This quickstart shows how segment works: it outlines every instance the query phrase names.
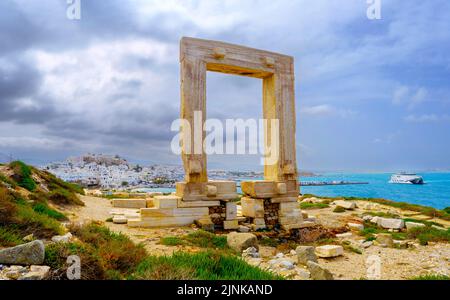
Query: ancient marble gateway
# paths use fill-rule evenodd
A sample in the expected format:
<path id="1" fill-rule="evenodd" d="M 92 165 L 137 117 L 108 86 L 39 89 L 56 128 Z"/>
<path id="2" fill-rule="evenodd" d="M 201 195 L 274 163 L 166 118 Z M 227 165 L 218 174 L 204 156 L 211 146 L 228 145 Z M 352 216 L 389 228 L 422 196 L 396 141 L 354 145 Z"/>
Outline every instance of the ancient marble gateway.
<path id="1" fill-rule="evenodd" d="M 140 209 L 140 219 L 129 220 L 127 225 L 140 227 L 183 226 L 195 222 L 204 229 L 211 230 L 216 228 L 227 229 L 238 229 L 240 225 L 245 225 L 251 230 L 277 226 L 287 230 L 308 226 L 310 222 L 303 222 L 297 199 L 299 193 L 296 163 L 294 78 L 293 58 L 289 56 L 227 43 L 183 37 L 180 44 L 181 88 L 181 118 L 193 124 L 195 111 L 202 113 L 202 120 L 206 120 L 206 72 L 211 71 L 258 78 L 262 80 L 263 90 L 263 118 L 269 120 L 278 119 L 278 159 L 275 163 L 267 160 L 264 167 L 264 180 L 242 182 L 241 187 L 244 195 L 241 199 L 241 209 L 238 213 L 235 200 L 238 196 L 235 181 L 216 181 L 208 180 L 207 171 L 207 157 L 203 149 L 197 152 L 193 151 L 199 138 L 201 143 L 206 136 L 203 130 L 198 138 L 182 126 L 181 130 L 182 142 L 182 158 L 185 171 L 185 181 L 176 183 L 176 193 L 168 196 L 155 196 L 152 207 Z M 271 128 L 265 128 L 265 147 L 272 143 Z M 267 122 L 265 127 L 270 127 L 272 122 Z"/>

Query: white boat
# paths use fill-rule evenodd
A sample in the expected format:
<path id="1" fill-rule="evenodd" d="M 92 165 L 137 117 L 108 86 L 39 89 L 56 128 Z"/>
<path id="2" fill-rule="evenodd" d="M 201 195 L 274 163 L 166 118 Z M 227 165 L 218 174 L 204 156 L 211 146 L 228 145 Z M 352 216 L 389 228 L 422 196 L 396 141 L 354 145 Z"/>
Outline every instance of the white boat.
<path id="1" fill-rule="evenodd" d="M 422 177 L 416 174 L 410 173 L 397 173 L 399 174 L 394 174 L 392 175 L 390 180 L 389 183 L 404 184 L 424 184 L 424 181 Z"/>

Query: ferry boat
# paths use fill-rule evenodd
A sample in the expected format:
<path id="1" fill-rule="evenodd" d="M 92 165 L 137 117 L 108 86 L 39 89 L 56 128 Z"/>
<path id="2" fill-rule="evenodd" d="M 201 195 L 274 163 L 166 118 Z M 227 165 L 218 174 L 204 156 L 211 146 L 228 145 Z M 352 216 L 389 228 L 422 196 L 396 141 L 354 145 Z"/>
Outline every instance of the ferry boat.
<path id="1" fill-rule="evenodd" d="M 397 173 L 399 174 L 394 174 L 392 175 L 390 180 L 389 183 L 404 184 L 424 184 L 424 181 L 422 177 L 416 174 L 410 173 Z"/>

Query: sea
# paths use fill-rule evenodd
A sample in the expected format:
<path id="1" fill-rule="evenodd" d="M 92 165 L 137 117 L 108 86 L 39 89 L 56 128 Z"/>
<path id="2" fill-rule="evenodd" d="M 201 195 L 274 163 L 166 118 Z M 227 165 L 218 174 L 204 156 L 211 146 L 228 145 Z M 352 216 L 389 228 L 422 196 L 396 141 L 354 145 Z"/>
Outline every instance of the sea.
<path id="1" fill-rule="evenodd" d="M 421 185 L 399 184 L 393 184 L 389 183 L 390 177 L 393 173 L 368 173 L 364 174 L 344 173 L 326 173 L 311 177 L 301 177 L 300 181 L 305 182 L 318 181 L 322 182 L 339 181 L 366 182 L 369 184 L 347 185 L 305 186 L 301 186 L 300 190 L 301 194 L 312 194 L 320 196 L 337 197 L 341 196 L 369 198 L 381 198 L 399 202 L 405 202 L 433 207 L 439 209 L 450 207 L 450 173 L 417 173 L 424 178 L 425 184 Z M 139 190 L 161 192 L 174 192 L 172 188 L 148 188 Z"/>

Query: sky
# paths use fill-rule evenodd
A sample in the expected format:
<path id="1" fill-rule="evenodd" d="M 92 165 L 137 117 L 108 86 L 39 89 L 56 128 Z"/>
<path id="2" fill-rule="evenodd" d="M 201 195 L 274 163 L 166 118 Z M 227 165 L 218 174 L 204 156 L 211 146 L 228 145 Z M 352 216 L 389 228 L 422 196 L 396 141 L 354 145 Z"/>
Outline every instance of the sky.
<path id="1" fill-rule="evenodd" d="M 81 0 L 81 20 L 70 20 L 66 13 L 68 5 L 66 0 L 1 0 L 0 5 L 0 161 L 7 161 L 10 155 L 34 164 L 42 164 L 85 153 L 119 154 L 134 162 L 147 163 L 181 164 L 181 158 L 171 152 L 170 143 L 176 133 L 170 130 L 171 122 L 179 117 L 179 40 L 184 36 L 223 41 L 291 55 L 295 58 L 297 134 L 296 139 L 299 170 L 352 172 L 450 169 L 450 2 L 446 0 L 422 1 L 381 0 L 381 19 L 368 19 L 366 0 L 320 0 L 282 1 L 255 0 L 223 1 Z M 208 72 L 207 85 L 207 115 L 212 118 L 262 118 L 261 80 Z M 215 155 L 208 157 L 209 168 L 262 170 L 258 156 Z"/>

